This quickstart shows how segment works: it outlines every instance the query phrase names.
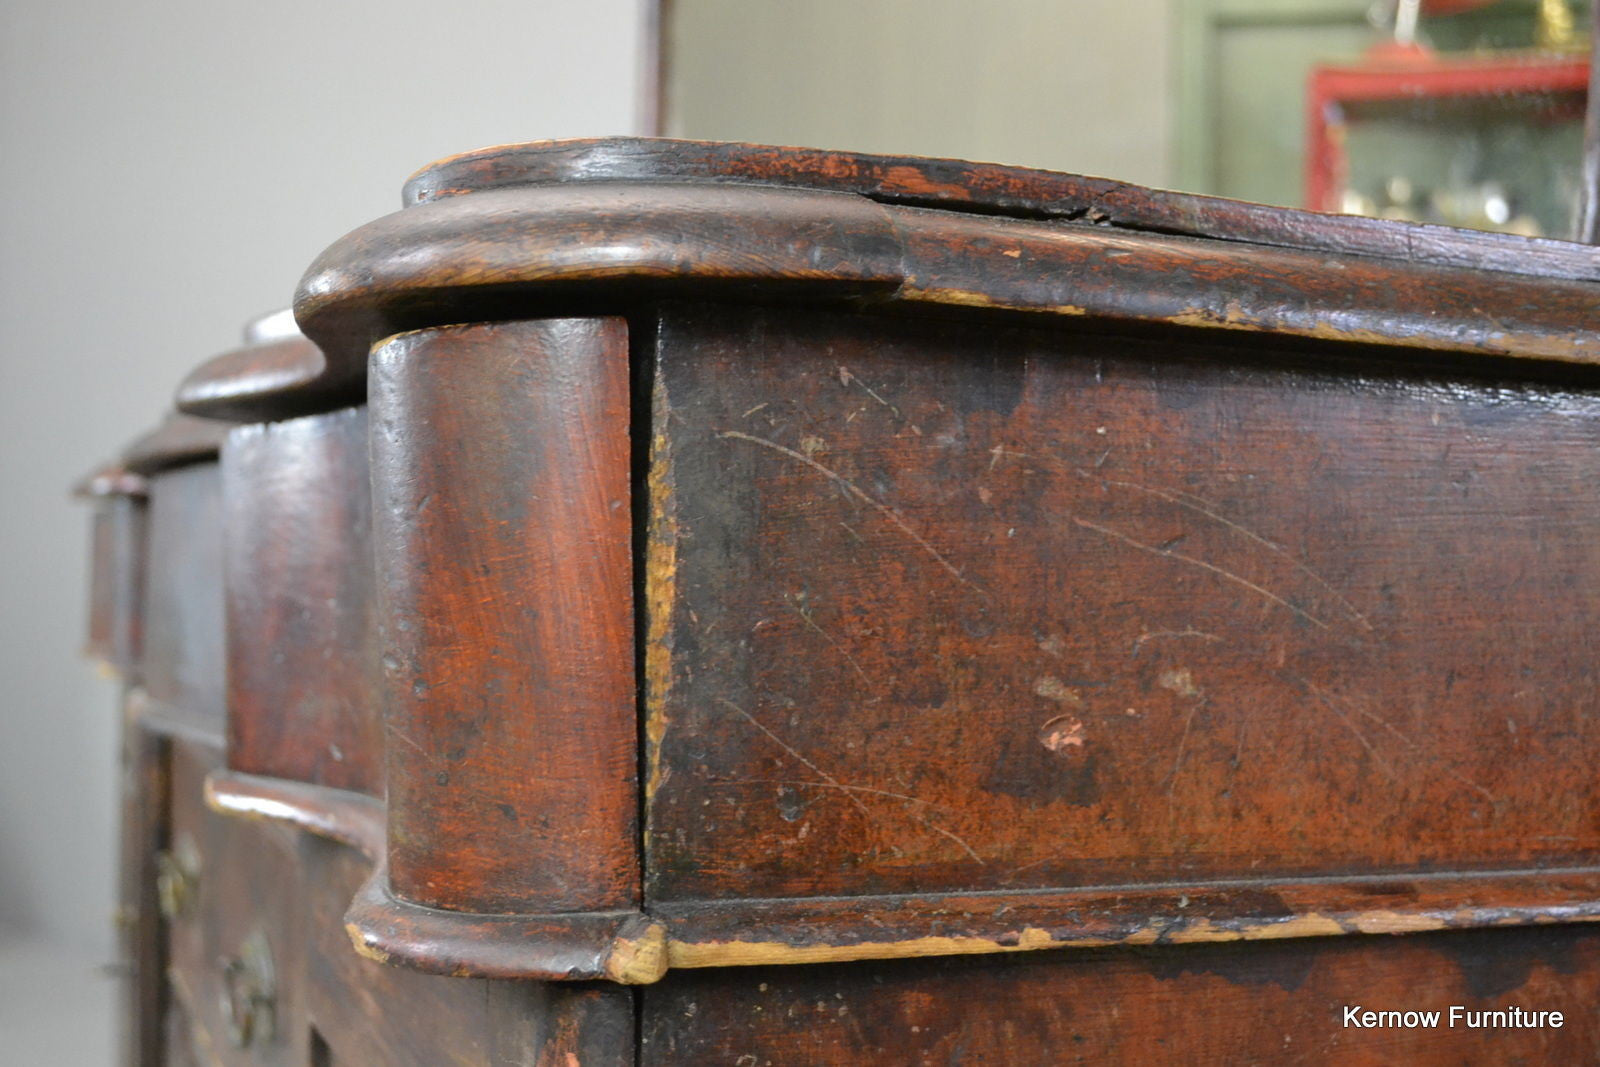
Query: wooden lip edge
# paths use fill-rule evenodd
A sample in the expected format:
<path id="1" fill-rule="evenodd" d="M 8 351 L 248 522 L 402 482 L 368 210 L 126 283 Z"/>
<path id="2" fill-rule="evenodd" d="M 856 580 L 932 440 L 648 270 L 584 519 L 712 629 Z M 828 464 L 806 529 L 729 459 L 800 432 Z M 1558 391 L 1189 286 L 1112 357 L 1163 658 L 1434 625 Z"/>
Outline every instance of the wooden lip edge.
<path id="1" fill-rule="evenodd" d="M 608 214 L 582 185 L 495 190 L 402 210 L 348 234 L 314 261 L 297 291 L 296 312 L 308 335 L 353 378 L 371 343 L 389 334 L 457 322 L 512 317 L 518 301 L 553 292 L 615 291 L 619 282 L 657 294 L 748 291 L 750 285 L 802 286 L 824 298 L 927 304 L 1196 328 L 1275 333 L 1304 338 L 1557 364 L 1600 364 L 1600 342 L 1567 322 L 1600 296 L 1593 284 L 1347 256 L 1340 260 L 1304 251 L 968 216 L 945 219 L 925 209 L 888 207 L 845 194 L 743 187 L 733 205 L 726 189 L 693 185 L 611 188 L 624 209 Z M 693 222 L 713 206 L 754 234 L 780 232 L 757 254 L 725 250 L 691 235 Z M 1235 294 L 1252 275 L 1270 286 L 1295 288 L 1294 300 L 1241 302 Z M 1160 308 L 1138 308 L 1118 296 L 1159 276 L 1160 290 L 1146 294 Z M 1463 307 L 1496 306 L 1501 314 L 1444 314 L 1437 293 L 1448 293 Z M 1007 279 L 1019 262 L 978 246 L 1026 246 L 1026 274 Z M 850 276 L 837 279 L 817 270 L 818 261 L 850 264 Z M 603 228 L 603 239 L 576 243 L 573 232 L 585 226 Z M 955 255 L 942 255 L 947 232 L 960 236 Z M 1398 335 L 1386 327 L 1399 316 L 1409 328 Z M 1215 269 L 1225 262 L 1235 276 L 1218 281 Z M 474 200 L 494 217 L 484 225 Z"/>
<path id="2" fill-rule="evenodd" d="M 364 374 L 352 375 L 350 365 L 330 365 L 315 344 L 298 335 L 232 349 L 205 361 L 185 376 L 174 394 L 175 407 L 183 414 L 214 420 L 241 422 L 283 419 L 349 405 L 363 400 Z"/>
<path id="3" fill-rule="evenodd" d="M 121 463 L 129 471 L 140 476 L 150 476 L 175 467 L 211 460 L 217 457 L 228 428 L 226 424 L 189 415 L 175 413 L 170 415 L 155 429 L 136 439 L 122 454 Z"/>
<path id="4" fill-rule="evenodd" d="M 1517 261 L 1540 261 L 1546 269 L 1526 274 L 1600 280 L 1600 262 L 1576 243 L 1418 223 L 1404 223 L 1149 188 L 1121 181 L 1032 168 L 945 158 L 833 151 L 801 147 L 643 137 L 605 137 L 499 145 L 446 157 L 421 168 L 406 180 L 401 199 L 406 207 L 495 188 L 564 182 L 685 180 L 823 189 L 855 193 L 886 202 L 916 203 L 947 210 L 1009 214 L 1014 217 L 1086 218 L 1133 230 L 1397 259 L 1432 249 L 1434 263 L 1489 267 L 1489 260 L 1499 258 L 1498 270 L 1519 273 Z"/>
<path id="5" fill-rule="evenodd" d="M 124 678 L 124 682 L 131 682 L 123 694 L 122 711 L 125 722 L 151 734 L 199 745 L 220 753 L 226 748 L 223 733 L 213 731 L 190 715 L 185 715 L 165 701 L 152 697 L 139 681 L 136 670 L 131 678 Z"/>
<path id="6" fill-rule="evenodd" d="M 375 863 L 383 859 L 385 836 L 385 808 L 383 800 L 353 791 L 220 769 L 208 775 L 203 786 L 206 805 L 218 813 L 291 825 L 312 834 L 351 847 Z"/>
<path id="7" fill-rule="evenodd" d="M 617 912 L 550 915 L 482 915 L 441 911 L 397 899 L 387 891 L 382 801 L 348 791 L 221 770 L 206 779 L 206 803 L 223 814 L 281 822 L 356 849 L 373 862 L 373 870 L 346 912 L 346 928 L 358 953 L 389 965 L 449 976 L 557 981 L 603 979 L 628 985 L 658 982 L 668 969 L 801 964 L 1137 945 L 1173 945 L 1365 934 L 1372 935 L 1600 921 L 1600 872 L 1587 869 L 1380 877 L 1229 884 L 1252 901 L 1277 896 L 1288 904 L 1279 915 L 1211 903 L 1229 888 L 1207 885 L 842 898 L 856 914 L 888 915 L 890 920 L 858 923 L 859 936 L 819 936 L 818 927 L 839 900 L 693 902 L 658 905 L 649 912 Z M 1399 886 L 1382 907 L 1339 906 L 1339 899 L 1372 901 L 1375 885 Z M 1503 892 L 1514 903 L 1472 901 Z M 754 927 L 764 935 L 756 939 L 736 932 Z M 1531 883 L 1545 898 L 1526 892 Z"/>
<path id="8" fill-rule="evenodd" d="M 664 931 L 641 913 L 630 911 L 536 915 L 488 915 L 443 911 L 396 898 L 388 889 L 384 804 L 381 800 L 351 791 L 231 771 L 216 771 L 207 777 L 204 788 L 206 805 L 221 814 L 286 824 L 357 850 L 374 865 L 348 907 L 343 922 L 356 952 L 374 961 L 429 973 L 458 977 L 567 981 L 604 979 L 623 984 L 649 984 L 665 974 Z"/>
<path id="9" fill-rule="evenodd" d="M 344 914 L 345 929 L 357 954 L 378 962 L 451 977 L 553 981 L 609 980 L 621 984 L 651 984 L 665 974 L 664 931 L 638 912 L 531 915 L 485 915 L 445 912 L 398 899 L 388 889 L 387 862 L 376 862 Z"/>
<path id="10" fill-rule="evenodd" d="M 86 475 L 72 486 L 71 492 L 72 498 L 93 501 L 106 498 L 128 497 L 141 498 L 147 494 L 147 480 L 141 475 L 130 471 L 119 461 L 102 466 Z"/>
<path id="11" fill-rule="evenodd" d="M 803 963 L 1024 951 L 1058 947 L 1091 948 L 1212 943 L 1368 934 L 1393 934 L 1600 921 L 1600 871 L 1572 870 L 1502 872 L 1480 876 L 1460 874 L 1243 883 L 938 894 L 921 897 L 854 898 L 852 908 L 873 916 L 826 943 L 804 943 L 826 919 L 827 903 L 802 900 L 663 904 L 652 909 L 667 929 L 669 966 L 686 967 Z M 1373 887 L 1385 885 L 1397 890 L 1386 898 Z"/>

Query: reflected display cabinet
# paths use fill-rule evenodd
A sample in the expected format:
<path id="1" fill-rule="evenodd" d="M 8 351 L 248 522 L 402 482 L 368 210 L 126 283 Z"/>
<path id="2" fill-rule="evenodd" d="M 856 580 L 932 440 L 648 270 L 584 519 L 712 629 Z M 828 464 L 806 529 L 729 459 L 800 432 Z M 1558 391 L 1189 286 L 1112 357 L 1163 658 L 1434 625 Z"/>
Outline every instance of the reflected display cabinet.
<path id="1" fill-rule="evenodd" d="M 612 138 L 503 147 L 441 161 L 409 180 L 403 209 L 340 238 L 307 270 L 293 306 L 181 383 L 174 417 L 83 487 L 95 509 L 91 649 L 126 679 L 127 755 L 123 925 L 131 961 L 129 1058 L 141 1064 L 782 1064 L 1579 1062 L 1600 1056 L 1600 600 L 1600 253 L 1580 244 L 1256 206 L 1001 166 L 728 144 Z M 1360 1011 L 1543 1012 L 1542 1025 L 1365 1026 Z"/>

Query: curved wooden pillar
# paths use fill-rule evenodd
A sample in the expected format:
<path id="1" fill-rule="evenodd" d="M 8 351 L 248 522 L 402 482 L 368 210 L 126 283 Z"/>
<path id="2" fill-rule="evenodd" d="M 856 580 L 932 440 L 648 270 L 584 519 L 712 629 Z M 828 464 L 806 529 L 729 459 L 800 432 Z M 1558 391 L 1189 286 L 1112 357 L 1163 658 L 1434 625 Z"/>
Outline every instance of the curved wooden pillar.
<path id="1" fill-rule="evenodd" d="M 638 903 L 637 821 L 627 333 L 621 319 L 558 319 L 435 328 L 394 337 L 373 350 L 369 380 L 375 540 L 389 801 L 388 855 L 392 891 L 410 902 L 458 911 L 544 913 L 634 908 Z"/>

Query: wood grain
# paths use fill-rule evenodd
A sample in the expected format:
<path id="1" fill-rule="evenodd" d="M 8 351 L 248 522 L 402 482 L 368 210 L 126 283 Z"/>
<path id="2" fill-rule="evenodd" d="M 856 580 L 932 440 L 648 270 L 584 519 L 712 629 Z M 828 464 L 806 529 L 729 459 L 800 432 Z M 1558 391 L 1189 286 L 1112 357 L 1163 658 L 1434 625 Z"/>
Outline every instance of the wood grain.
<path id="1" fill-rule="evenodd" d="M 1600 1026 L 1592 1007 L 1600 993 L 1600 931 L 1577 926 L 1298 943 L 1107 950 L 977 959 L 685 972 L 648 991 L 640 1036 L 643 1059 L 652 1064 L 870 1065 L 1015 1063 L 1431 1064 L 1588 1062 L 1600 1053 Z M 1509 1005 L 1565 1013 L 1562 1028 L 1528 1029 L 1364 1029 L 1343 1027 L 1345 1005 L 1374 1010 L 1503 1010 Z"/>
<path id="2" fill-rule="evenodd" d="M 229 436 L 221 461 L 224 519 L 228 533 L 226 551 L 229 765 L 243 771 L 382 794 L 383 740 L 379 701 L 366 409 L 350 408 L 332 413 L 240 427 Z"/>
<path id="3" fill-rule="evenodd" d="M 420 905 L 472 912 L 601 911 L 632 908 L 638 901 L 629 409 L 627 334 L 622 321 L 574 319 L 445 328 L 395 337 L 374 351 L 370 388 L 375 551 L 380 597 L 389 812 L 389 875 L 395 895 Z"/>
<path id="4" fill-rule="evenodd" d="M 606 182 L 500 188 L 421 204 L 367 224 L 331 247 L 307 270 L 296 299 L 296 316 L 333 364 L 354 364 L 383 335 L 455 321 L 520 317 L 579 301 L 608 310 L 654 297 L 718 294 L 746 299 L 804 298 L 814 304 L 871 301 L 906 310 L 959 307 L 1035 315 L 1315 338 L 1349 344 L 1387 343 L 1397 367 L 1430 353 L 1575 364 L 1600 361 L 1600 342 L 1587 324 L 1600 300 L 1594 282 L 1281 248 L 968 215 L 932 209 L 883 205 L 851 194 L 774 188 Z"/>
<path id="5" fill-rule="evenodd" d="M 423 168 L 406 183 L 403 199 L 407 206 L 495 188 L 577 182 L 622 181 L 784 186 L 853 193 L 887 203 L 935 207 L 950 211 L 1062 221 L 1131 230 L 1547 276 L 1600 280 L 1600 260 L 1565 242 L 1300 210 L 1147 188 L 1113 180 L 986 163 L 723 142 L 616 137 L 504 145 L 450 157 Z"/>
<path id="6" fill-rule="evenodd" d="M 1600 501 L 1591 476 L 1599 408 L 1591 392 L 1394 374 L 1387 367 L 1286 364 L 1264 354 L 1104 337 L 710 306 L 665 314 L 657 334 L 650 574 L 664 574 L 649 603 L 659 650 L 646 666 L 649 760 L 648 895 L 655 901 L 1128 885 L 1176 881 L 1593 866 L 1600 858 L 1590 757 L 1596 747 L 1594 609 L 1584 592 L 1600 580 Z"/>

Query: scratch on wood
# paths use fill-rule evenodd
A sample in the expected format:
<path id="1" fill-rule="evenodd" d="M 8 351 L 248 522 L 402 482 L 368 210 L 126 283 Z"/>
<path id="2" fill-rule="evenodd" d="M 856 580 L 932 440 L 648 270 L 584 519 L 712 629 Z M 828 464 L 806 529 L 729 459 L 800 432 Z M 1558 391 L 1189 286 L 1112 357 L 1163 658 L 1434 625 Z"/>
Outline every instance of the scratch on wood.
<path id="1" fill-rule="evenodd" d="M 1303 679 L 1302 684 L 1325 707 L 1334 713 L 1361 745 L 1386 776 L 1393 781 L 1399 780 L 1393 768 L 1377 752 L 1365 735 L 1348 715 L 1331 700 L 1325 690 Z"/>
<path id="2" fill-rule="evenodd" d="M 1001 457 L 1006 456 L 1021 459 L 1030 459 L 1033 458 L 1024 453 L 1007 450 L 997 444 L 994 448 L 990 450 L 991 460 L 989 467 L 989 471 L 994 469 Z"/>
<path id="3" fill-rule="evenodd" d="M 990 471 L 1002 456 L 1049 464 L 1074 473 L 1080 477 L 1146 494 L 1203 516 L 1263 547 L 1283 559 L 1329 594 L 1352 621 L 1368 632 L 1375 630 L 1367 617 L 1330 583 L 1306 564 L 1275 543 L 1225 516 L 1207 501 L 1192 494 L 1162 489 L 1126 480 L 1109 478 L 1097 472 L 1111 450 L 1102 453 L 1092 469 L 1070 466 L 1067 462 L 1050 455 L 1040 456 L 1007 450 L 997 445 L 991 451 Z M 1200 560 L 1136 541 L 1121 534 L 1074 517 L 1074 521 L 1149 551 L 1199 565 L 1258 592 L 1324 629 L 1331 629 L 1328 623 L 1305 612 L 1267 590 L 1238 576 Z"/>
<path id="4" fill-rule="evenodd" d="M 869 809 L 840 782 L 792 747 L 743 708 L 724 698 L 718 698 L 718 702 L 740 715 L 796 760 L 816 774 L 824 781 L 844 792 L 846 799 L 856 806 L 869 821 L 876 822 L 875 818 Z"/>
<path id="5" fill-rule="evenodd" d="M 1380 716 L 1368 710 L 1354 707 L 1332 693 L 1303 678 L 1292 675 L 1290 677 L 1315 695 L 1326 706 L 1339 713 L 1339 705 L 1378 724 L 1414 753 L 1426 755 L 1426 751 L 1412 739 Z M 1479 783 L 1452 769 L 1446 768 L 1445 773 L 1456 781 L 1479 794 L 1492 804 L 1499 805 L 1499 800 L 1494 793 Z"/>
<path id="6" fill-rule="evenodd" d="M 936 825 L 924 819 L 918 818 L 928 829 L 945 837 L 955 843 L 966 852 L 968 856 L 980 865 L 985 865 L 985 861 L 966 841 L 954 833 Z"/>
<path id="7" fill-rule="evenodd" d="M 1149 495 L 1206 517 L 1278 555 L 1330 594 L 1351 618 L 1369 632 L 1373 630 L 1371 623 L 1359 610 L 1330 583 L 1304 563 L 1277 544 L 1219 513 L 1210 503 L 1189 493 L 1165 490 L 1130 481 L 1108 478 L 1088 470 L 1079 469 L 1075 472 L 1084 477 Z"/>
<path id="8" fill-rule="evenodd" d="M 1169 549 L 1165 549 L 1139 541 L 1123 533 L 1076 516 L 1070 516 L 1075 524 L 1115 539 L 1145 552 L 1198 567 L 1249 590 L 1275 603 L 1296 615 L 1324 630 L 1331 630 L 1329 624 L 1261 586 L 1214 564 Z"/>
<path id="9" fill-rule="evenodd" d="M 840 383 L 846 386 L 854 384 L 864 391 L 875 401 L 892 412 L 896 418 L 906 423 L 918 436 L 922 435 L 921 429 L 905 417 L 898 407 L 885 399 L 854 374 L 847 367 L 840 365 L 839 370 Z"/>
<path id="10" fill-rule="evenodd" d="M 915 531 L 897 510 L 871 496 L 848 479 L 803 453 L 766 439 L 736 431 L 729 430 L 718 433 L 719 437 L 746 441 L 782 454 L 813 469 L 831 480 L 855 497 L 878 511 L 919 547 L 928 554 L 959 582 L 988 600 L 988 595 L 983 589 L 968 579 L 935 548 Z"/>
<path id="11" fill-rule="evenodd" d="M 1186 750 L 1187 742 L 1190 736 L 1194 719 L 1203 702 L 1191 703 L 1185 718 L 1183 731 L 1175 751 L 1173 767 L 1169 775 L 1167 789 L 1169 805 L 1174 801 L 1176 781 L 1181 770 Z"/>
<path id="12" fill-rule="evenodd" d="M 790 784 L 803 787 L 830 788 L 840 791 L 871 823 L 878 824 L 877 818 L 855 794 L 859 793 L 914 803 L 932 808 L 939 806 L 913 796 L 875 788 L 844 783 L 839 781 L 795 749 L 744 709 L 724 698 L 719 698 L 719 702 L 743 717 L 787 753 L 818 776 L 821 782 L 788 782 L 773 779 L 761 780 L 773 784 Z M 964 839 L 952 832 L 935 824 L 922 814 L 910 811 L 902 813 L 923 827 L 953 842 L 978 864 L 984 865 L 985 861 Z M 736 785 L 747 784 L 742 782 L 720 782 L 713 785 Z"/>
<path id="13" fill-rule="evenodd" d="M 784 594 L 784 600 L 788 605 L 808 627 L 820 636 L 843 657 L 862 679 L 870 684 L 872 680 L 863 669 L 849 651 L 818 625 L 807 610 L 796 604 L 791 596 Z"/>
<path id="14" fill-rule="evenodd" d="M 933 808 L 943 808 L 944 806 L 907 794 L 871 787 L 828 781 L 818 781 L 798 779 L 782 779 L 762 778 L 758 779 L 729 779 L 706 782 L 708 787 L 740 787 L 752 785 L 780 785 L 805 788 L 837 789 L 910 802 Z"/>
<path id="15" fill-rule="evenodd" d="M 1167 639 L 1196 638 L 1220 644 L 1223 640 L 1220 636 L 1190 627 L 1178 631 L 1147 631 L 1141 634 L 1135 641 L 1131 651 L 1131 655 L 1138 655 L 1144 644 L 1148 641 L 1160 638 Z"/>
<path id="16" fill-rule="evenodd" d="M 392 723 L 387 723 L 385 727 L 388 733 L 398 738 L 414 749 L 431 762 L 436 760 L 435 754 L 430 752 L 419 743 L 402 731 L 398 726 Z"/>

